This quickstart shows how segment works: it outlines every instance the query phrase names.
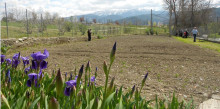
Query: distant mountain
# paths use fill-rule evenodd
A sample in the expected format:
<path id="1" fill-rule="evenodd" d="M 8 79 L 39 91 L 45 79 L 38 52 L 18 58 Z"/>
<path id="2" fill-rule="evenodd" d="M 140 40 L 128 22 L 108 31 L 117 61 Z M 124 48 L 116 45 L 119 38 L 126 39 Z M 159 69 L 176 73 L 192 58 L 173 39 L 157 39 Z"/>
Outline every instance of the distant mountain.
<path id="1" fill-rule="evenodd" d="M 131 9 L 129 10 L 108 10 L 100 11 L 89 14 L 82 15 L 76 16 L 74 17 L 77 17 L 79 19 L 80 17 L 84 17 L 84 19 L 88 22 L 92 22 L 93 19 L 97 19 L 95 20 L 100 23 L 113 22 L 117 21 L 126 20 L 134 22 L 135 21 L 131 19 L 136 19 L 136 15 L 138 19 L 142 21 L 139 22 L 145 22 L 146 24 L 147 18 L 149 21 L 151 11 L 150 10 L 142 9 Z M 165 11 L 153 11 L 153 14 L 158 15 L 163 15 L 163 16 L 167 14 L 167 12 Z M 155 19 L 155 21 L 159 22 L 159 19 Z M 68 19 L 69 19 L 69 17 L 65 18 Z M 162 18 L 161 21 L 162 23 Z"/>
<path id="2" fill-rule="evenodd" d="M 85 22 L 92 22 L 93 19 L 97 19 L 95 20 L 99 23 L 113 22 L 118 21 L 119 23 L 123 23 L 125 21 L 126 23 L 130 23 L 134 24 L 134 25 L 138 23 L 138 25 L 146 25 L 150 19 L 151 15 L 151 11 L 150 10 L 142 9 L 129 9 L 124 10 L 109 10 L 99 11 L 89 14 L 82 15 L 76 16 L 74 17 L 77 17 L 78 20 L 81 17 L 85 17 L 83 18 L 87 21 Z M 154 11 L 153 9 L 153 22 L 159 22 L 164 24 L 168 24 L 169 15 L 168 17 L 168 11 Z M 214 14 L 216 14 L 216 16 L 220 16 L 220 8 L 214 8 Z M 69 17 L 65 18 L 68 19 L 69 19 Z"/>
<path id="3" fill-rule="evenodd" d="M 125 23 L 130 23 L 134 25 L 148 25 L 148 23 L 151 19 L 151 14 L 145 14 L 141 15 L 135 16 L 125 18 L 123 19 L 117 20 L 118 22 L 122 24 L 122 23 L 127 22 Z M 159 22 L 165 24 L 169 23 L 168 22 L 169 17 L 167 12 L 165 11 L 159 14 L 153 14 L 152 16 L 152 20 L 153 22 L 157 22 L 157 23 Z"/>

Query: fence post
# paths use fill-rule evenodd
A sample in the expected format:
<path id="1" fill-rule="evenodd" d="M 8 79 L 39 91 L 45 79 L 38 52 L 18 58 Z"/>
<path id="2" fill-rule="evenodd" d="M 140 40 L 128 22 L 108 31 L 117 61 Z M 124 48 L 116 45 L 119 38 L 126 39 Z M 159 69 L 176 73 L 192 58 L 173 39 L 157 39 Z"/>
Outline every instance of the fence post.
<path id="1" fill-rule="evenodd" d="M 43 36 L 43 18 L 41 13 L 41 26 L 42 38 Z"/>
<path id="2" fill-rule="evenodd" d="M 6 3 L 5 4 L 5 11 L 6 17 L 6 21 L 7 33 L 7 39 L 8 37 L 8 23 L 7 14 Z"/>
<path id="3" fill-rule="evenodd" d="M 26 10 L 26 14 L 27 26 L 27 37 L 28 35 L 28 23 L 27 12 L 27 8 Z"/>

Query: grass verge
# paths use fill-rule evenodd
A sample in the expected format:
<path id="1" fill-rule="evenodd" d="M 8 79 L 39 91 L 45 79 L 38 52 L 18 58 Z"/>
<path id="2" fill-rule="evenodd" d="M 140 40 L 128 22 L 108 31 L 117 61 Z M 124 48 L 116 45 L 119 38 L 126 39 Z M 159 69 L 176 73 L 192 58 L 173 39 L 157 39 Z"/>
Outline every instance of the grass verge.
<path id="1" fill-rule="evenodd" d="M 173 36 L 173 38 L 178 40 L 182 42 L 194 45 L 199 46 L 203 48 L 206 48 L 214 50 L 220 53 L 220 44 L 207 41 L 201 41 L 197 40 L 197 42 L 193 42 L 193 39 L 191 38 L 185 38 L 177 37 Z"/>

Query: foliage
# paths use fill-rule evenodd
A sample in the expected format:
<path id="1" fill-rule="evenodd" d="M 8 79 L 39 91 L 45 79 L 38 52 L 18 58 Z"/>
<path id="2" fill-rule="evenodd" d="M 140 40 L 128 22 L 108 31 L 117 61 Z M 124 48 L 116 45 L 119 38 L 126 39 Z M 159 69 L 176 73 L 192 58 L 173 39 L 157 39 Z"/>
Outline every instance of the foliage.
<path id="1" fill-rule="evenodd" d="M 151 35 L 154 35 L 154 31 L 155 30 L 151 29 L 149 30 Z"/>
<path id="2" fill-rule="evenodd" d="M 77 25 L 79 26 L 79 29 L 82 34 L 82 35 L 86 35 L 85 34 L 87 30 L 87 26 L 86 25 L 81 23 L 82 24 Z"/>
<path id="3" fill-rule="evenodd" d="M 145 30 L 147 31 L 145 31 L 147 35 L 150 35 L 150 33 L 148 29 Z"/>
<path id="4" fill-rule="evenodd" d="M 72 30 L 73 26 L 71 22 L 65 22 L 64 27 L 67 32 L 70 32 Z"/>
<path id="5" fill-rule="evenodd" d="M 10 46 L 7 46 L 3 44 L 1 46 L 1 52 L 2 54 L 6 54 L 6 53 L 10 48 Z"/>
<path id="6" fill-rule="evenodd" d="M 105 38 L 103 36 L 99 35 L 98 34 L 97 38 L 100 39 Z"/>

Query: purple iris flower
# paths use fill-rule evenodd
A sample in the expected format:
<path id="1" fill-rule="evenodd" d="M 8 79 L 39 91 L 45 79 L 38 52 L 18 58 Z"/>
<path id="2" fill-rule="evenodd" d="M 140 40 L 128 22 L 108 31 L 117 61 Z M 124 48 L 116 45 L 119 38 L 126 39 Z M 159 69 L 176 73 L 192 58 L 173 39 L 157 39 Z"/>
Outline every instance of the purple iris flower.
<path id="1" fill-rule="evenodd" d="M 8 83 L 11 83 L 10 70 L 9 68 L 8 71 L 6 73 L 6 79 L 8 79 Z"/>
<path id="2" fill-rule="evenodd" d="M 30 70 L 30 67 L 26 67 L 28 68 L 24 68 L 26 69 L 24 71 L 26 75 Z"/>
<path id="3" fill-rule="evenodd" d="M 47 68 L 48 61 L 47 63 L 44 59 L 48 58 L 49 57 L 49 53 L 45 48 L 43 55 L 39 50 L 39 52 L 31 54 L 32 59 L 33 57 L 32 64 L 32 69 L 38 69 L 40 66 L 40 69 L 44 69 Z"/>
<path id="4" fill-rule="evenodd" d="M 12 67 L 17 68 L 17 67 L 20 62 L 20 60 L 14 60 L 13 58 L 12 63 Z"/>
<path id="5" fill-rule="evenodd" d="M 45 48 L 43 55 L 39 50 L 39 52 L 31 54 L 31 57 L 35 60 L 43 60 L 49 57 L 49 53 Z"/>
<path id="6" fill-rule="evenodd" d="M 78 76 L 75 76 L 75 80 L 77 80 Z"/>
<path id="7" fill-rule="evenodd" d="M 29 63 L 29 57 L 28 56 L 26 57 L 21 57 L 21 58 L 23 61 L 24 66 L 28 65 Z"/>
<path id="8" fill-rule="evenodd" d="M 41 69 L 40 70 L 40 71 L 38 75 L 39 79 L 42 74 L 42 78 L 44 76 Z"/>
<path id="9" fill-rule="evenodd" d="M 91 78 L 91 82 L 95 82 L 95 76 L 92 76 Z"/>
<path id="10" fill-rule="evenodd" d="M 8 69 L 5 76 L 7 77 L 5 78 L 9 78 L 10 76 L 10 69 Z"/>
<path id="11" fill-rule="evenodd" d="M 20 62 L 19 57 L 20 59 L 20 51 L 19 53 L 14 55 L 12 61 L 12 67 L 17 68 L 17 67 Z"/>
<path id="12" fill-rule="evenodd" d="M 48 67 L 47 66 L 48 62 L 47 62 L 43 60 L 43 61 L 40 62 L 40 69 L 44 69 Z"/>
<path id="13" fill-rule="evenodd" d="M 4 63 L 5 59 L 5 55 L 1 55 L 1 64 Z"/>
<path id="14" fill-rule="evenodd" d="M 70 96 L 71 92 L 73 91 L 73 87 L 76 86 L 77 81 L 75 80 L 69 80 L 71 81 L 67 81 L 66 84 L 66 89 L 65 87 L 64 93 L 66 96 Z"/>
<path id="15" fill-rule="evenodd" d="M 31 73 L 29 74 L 28 75 L 29 79 L 27 81 L 27 86 L 30 87 L 31 87 L 31 86 L 34 81 L 35 85 L 35 87 L 37 82 L 38 76 L 39 75 L 35 73 Z"/>
<path id="16" fill-rule="evenodd" d="M 10 65 L 11 63 L 11 59 L 7 58 L 9 59 L 6 59 L 7 65 Z"/>
<path id="17" fill-rule="evenodd" d="M 20 57 L 20 51 L 18 54 L 14 54 L 13 58 L 14 60 L 18 60 Z"/>
<path id="18" fill-rule="evenodd" d="M 37 69 L 38 68 L 37 61 L 33 60 L 32 61 L 32 69 Z"/>

